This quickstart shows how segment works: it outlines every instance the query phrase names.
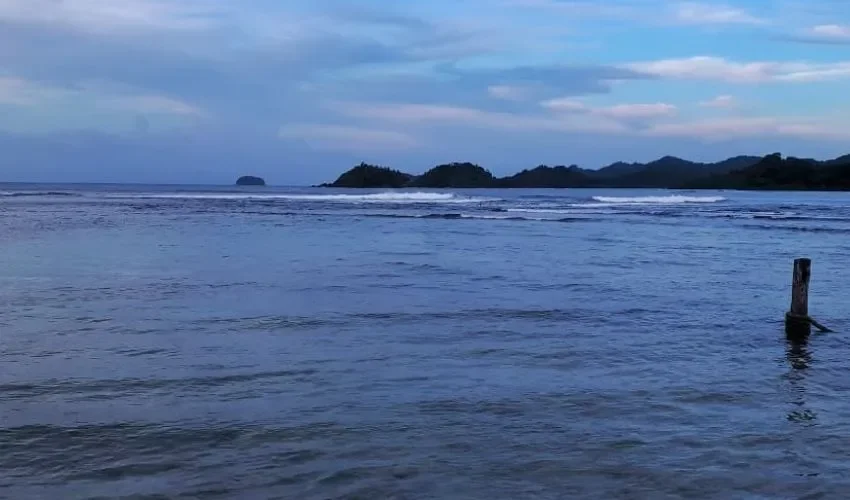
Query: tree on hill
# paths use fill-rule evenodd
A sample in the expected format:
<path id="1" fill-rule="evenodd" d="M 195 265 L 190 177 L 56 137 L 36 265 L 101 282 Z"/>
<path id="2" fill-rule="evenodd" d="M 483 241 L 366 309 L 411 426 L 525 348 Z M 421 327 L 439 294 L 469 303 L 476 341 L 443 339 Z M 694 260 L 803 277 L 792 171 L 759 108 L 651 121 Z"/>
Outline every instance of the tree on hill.
<path id="1" fill-rule="evenodd" d="M 697 183 L 694 187 L 733 189 L 771 189 L 790 190 L 813 189 L 843 189 L 847 187 L 847 182 L 842 179 L 839 173 L 842 165 L 808 159 L 790 157 L 783 159 L 781 153 L 774 153 L 764 157 L 754 165 L 727 173 L 714 176 Z"/>
<path id="2" fill-rule="evenodd" d="M 466 163 L 455 163 L 440 165 L 431 169 L 424 174 L 413 179 L 411 185 L 415 187 L 446 188 L 450 187 L 461 188 L 470 188 L 493 187 L 495 178 L 492 173 L 480 166 L 468 162 Z"/>
<path id="3" fill-rule="evenodd" d="M 330 187 L 355 188 L 401 188 L 408 184 L 412 176 L 408 174 L 386 167 L 370 165 L 362 162 L 361 164 L 344 173 L 334 182 L 325 186 Z"/>
<path id="4" fill-rule="evenodd" d="M 822 161 L 789 157 L 784 159 L 781 154 L 775 153 L 764 157 L 738 156 L 714 163 L 699 163 L 667 156 L 646 164 L 620 162 L 599 170 L 582 169 L 574 165 L 551 167 L 544 165 L 522 171 L 509 177 L 497 178 L 481 166 L 470 163 L 452 163 L 436 166 L 418 177 L 392 169 L 363 163 L 343 174 L 333 183 L 324 186 L 360 188 L 394 188 L 409 187 L 432 188 L 558 188 L 581 187 L 638 187 L 657 188 L 766 189 L 789 190 L 815 189 L 820 190 L 850 190 L 850 154 L 832 160 Z"/>
<path id="5" fill-rule="evenodd" d="M 554 188 L 581 187 L 590 185 L 592 181 L 586 172 L 575 165 L 568 167 L 562 166 L 550 167 L 545 165 L 541 165 L 533 169 L 527 169 L 509 177 L 498 179 L 497 184 L 500 187 L 523 188 L 537 188 L 542 186 Z"/>

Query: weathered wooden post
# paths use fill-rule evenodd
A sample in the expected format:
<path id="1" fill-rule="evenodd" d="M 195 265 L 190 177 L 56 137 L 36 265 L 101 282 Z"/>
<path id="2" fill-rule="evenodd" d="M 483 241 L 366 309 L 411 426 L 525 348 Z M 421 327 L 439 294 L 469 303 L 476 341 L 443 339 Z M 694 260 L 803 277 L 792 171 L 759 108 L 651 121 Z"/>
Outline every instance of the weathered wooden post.
<path id="1" fill-rule="evenodd" d="M 807 317 L 809 316 L 808 301 L 809 286 L 811 274 L 811 260 L 807 258 L 802 258 L 794 260 L 794 267 L 792 287 L 792 298 L 791 307 L 789 312 L 793 315 Z"/>
<path id="2" fill-rule="evenodd" d="M 811 273 L 811 260 L 807 258 L 799 258 L 794 261 L 794 266 L 792 286 L 792 294 L 790 310 L 786 313 L 785 322 L 785 327 L 787 335 L 795 337 L 803 337 L 808 336 L 811 332 L 811 321 L 809 317 L 808 304 L 808 299 L 809 285 Z"/>
<path id="3" fill-rule="evenodd" d="M 792 286 L 792 298 L 790 310 L 786 314 L 786 333 L 790 336 L 798 337 L 810 335 L 812 326 L 823 332 L 832 332 L 832 330 L 818 322 L 809 315 L 808 304 L 808 300 L 809 284 L 811 272 L 811 260 L 807 258 L 801 258 L 794 261 L 794 270 Z"/>

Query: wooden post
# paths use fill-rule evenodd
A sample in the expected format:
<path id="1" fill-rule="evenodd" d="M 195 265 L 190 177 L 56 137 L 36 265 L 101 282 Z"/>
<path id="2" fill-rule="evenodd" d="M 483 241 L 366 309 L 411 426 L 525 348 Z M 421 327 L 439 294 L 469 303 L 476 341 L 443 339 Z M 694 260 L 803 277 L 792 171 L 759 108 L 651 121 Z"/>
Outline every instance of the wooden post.
<path id="1" fill-rule="evenodd" d="M 794 267 L 792 287 L 792 296 L 790 310 L 786 313 L 785 324 L 787 334 L 794 337 L 807 336 L 811 333 L 811 320 L 809 316 L 808 303 L 808 299 L 809 285 L 811 273 L 811 260 L 807 258 L 801 258 L 794 261 Z"/>
<path id="2" fill-rule="evenodd" d="M 792 288 L 792 299 L 790 313 L 799 316 L 809 316 L 808 303 L 809 284 L 811 273 L 811 260 L 807 258 L 802 258 L 794 260 L 794 268 Z"/>

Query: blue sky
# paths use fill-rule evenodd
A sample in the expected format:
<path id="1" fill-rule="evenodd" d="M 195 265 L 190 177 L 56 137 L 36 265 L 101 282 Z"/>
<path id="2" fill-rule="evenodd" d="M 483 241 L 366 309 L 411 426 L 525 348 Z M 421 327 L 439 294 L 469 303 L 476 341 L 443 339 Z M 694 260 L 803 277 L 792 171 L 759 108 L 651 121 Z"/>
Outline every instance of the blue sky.
<path id="1" fill-rule="evenodd" d="M 0 181 L 231 183 L 240 174 L 259 174 L 276 184 L 306 184 L 329 180 L 361 160 L 417 173 L 444 161 L 474 161 L 502 174 L 543 163 L 599 167 L 617 160 L 644 161 L 670 154 L 707 162 L 739 154 L 782 153 L 823 158 L 850 153 L 850 7 L 846 0 L 731 0 L 726 2 L 659 0 L 568 1 L 555 0 L 0 0 Z"/>

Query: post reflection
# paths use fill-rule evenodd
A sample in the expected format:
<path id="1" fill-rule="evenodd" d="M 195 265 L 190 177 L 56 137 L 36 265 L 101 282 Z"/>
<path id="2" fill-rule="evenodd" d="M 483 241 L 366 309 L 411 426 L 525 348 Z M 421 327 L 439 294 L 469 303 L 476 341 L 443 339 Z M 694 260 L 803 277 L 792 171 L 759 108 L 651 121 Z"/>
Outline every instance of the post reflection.
<path id="1" fill-rule="evenodd" d="M 807 372 L 811 367 L 813 360 L 812 354 L 807 340 L 789 340 L 786 349 L 786 358 L 791 368 L 786 377 L 789 383 L 791 410 L 787 415 L 787 419 L 792 422 L 807 423 L 812 423 L 817 417 L 816 413 L 806 407 L 806 384 Z"/>

